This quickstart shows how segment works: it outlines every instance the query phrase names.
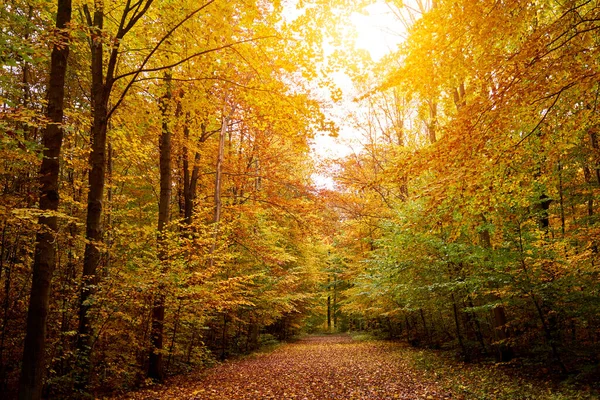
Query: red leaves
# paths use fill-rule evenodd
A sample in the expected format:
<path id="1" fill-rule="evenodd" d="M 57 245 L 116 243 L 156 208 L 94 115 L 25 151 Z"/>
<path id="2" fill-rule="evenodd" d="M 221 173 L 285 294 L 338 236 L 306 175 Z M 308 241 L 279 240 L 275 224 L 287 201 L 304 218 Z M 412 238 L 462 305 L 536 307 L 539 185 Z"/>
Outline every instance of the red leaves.
<path id="1" fill-rule="evenodd" d="M 146 391 L 137 393 L 130 398 L 139 399 L 192 399 L 196 400 L 219 399 L 298 399 L 315 400 L 338 399 L 438 399 L 450 397 L 442 390 L 409 367 L 400 352 L 402 345 L 388 342 L 354 342 L 346 335 L 312 337 L 282 347 L 271 353 L 244 360 L 228 362 L 211 370 L 204 376 L 190 375 L 180 378 L 162 391 Z"/>

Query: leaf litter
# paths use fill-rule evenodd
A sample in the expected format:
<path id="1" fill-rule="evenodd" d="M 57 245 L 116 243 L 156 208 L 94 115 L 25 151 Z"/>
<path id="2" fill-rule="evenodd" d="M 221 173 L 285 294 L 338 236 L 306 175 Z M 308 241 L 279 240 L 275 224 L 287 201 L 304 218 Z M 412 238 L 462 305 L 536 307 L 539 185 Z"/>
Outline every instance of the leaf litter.
<path id="1" fill-rule="evenodd" d="M 371 341 L 360 342 L 354 341 L 347 335 L 324 335 L 308 337 L 280 347 L 268 354 L 259 354 L 251 358 L 229 361 L 202 373 L 194 373 L 173 379 L 166 384 L 128 394 L 123 398 L 141 400 L 180 399 L 200 400 L 251 399 L 345 400 L 364 399 L 374 400 L 393 399 L 439 399 L 452 398 L 451 394 L 440 385 L 409 365 L 401 353 L 403 345 L 399 343 Z"/>

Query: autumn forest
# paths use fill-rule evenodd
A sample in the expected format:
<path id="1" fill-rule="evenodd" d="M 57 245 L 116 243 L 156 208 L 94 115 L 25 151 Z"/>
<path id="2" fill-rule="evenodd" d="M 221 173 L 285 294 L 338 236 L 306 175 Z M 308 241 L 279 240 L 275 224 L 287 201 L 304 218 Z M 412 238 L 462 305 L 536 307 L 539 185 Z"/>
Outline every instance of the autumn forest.
<path id="1" fill-rule="evenodd" d="M 251 399 L 593 398 L 600 376 L 600 7 L 598 0 L 238 0 L 0 0 L 0 398 L 41 399 L 91 398 L 139 393 L 137 398 Z M 353 28 L 353 17 L 370 14 L 376 5 L 394 22 L 381 28 L 398 39 L 380 58 L 355 45 L 361 31 Z M 183 395 L 170 384 L 164 397 L 136 391 L 168 382 L 185 391 L 195 371 L 215 371 Z M 271 382 L 242 396 L 242 388 L 264 377 L 249 375 L 254 368 L 280 377 L 293 370 L 289 383 Z M 552 382 L 544 392 L 525 392 L 524 377 Z M 322 157 L 326 142 L 345 149 L 340 153 Z M 245 361 L 248 354 L 272 347 L 273 354 Z M 505 373 L 521 387 L 511 392 L 500 376 Z M 344 384 L 319 381 L 332 372 Z M 292 389 L 303 380 L 314 380 L 304 389 Z"/>

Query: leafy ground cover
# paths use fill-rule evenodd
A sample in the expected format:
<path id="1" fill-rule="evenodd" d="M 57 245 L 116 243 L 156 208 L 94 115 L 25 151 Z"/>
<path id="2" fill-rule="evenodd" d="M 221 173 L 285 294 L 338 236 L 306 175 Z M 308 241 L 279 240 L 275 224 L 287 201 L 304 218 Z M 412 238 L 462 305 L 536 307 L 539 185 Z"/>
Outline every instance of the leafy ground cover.
<path id="1" fill-rule="evenodd" d="M 579 399 L 596 398 L 587 391 L 545 385 L 541 382 L 529 382 L 509 376 L 500 370 L 484 365 L 465 365 L 428 350 L 417 350 L 397 342 L 368 340 L 347 335 L 308 336 L 295 343 L 283 345 L 268 353 L 261 353 L 245 359 L 229 361 L 209 370 L 175 378 L 162 385 L 123 395 L 117 398 L 144 400 L 173 399 L 304 399 L 308 400 L 361 399 Z"/>
<path id="2" fill-rule="evenodd" d="M 550 365 L 537 370 L 532 366 L 520 365 L 518 360 L 514 363 L 497 364 L 492 362 L 466 363 L 459 361 L 446 351 L 415 349 L 411 348 L 404 351 L 404 356 L 411 360 L 409 364 L 419 370 L 423 371 L 426 377 L 434 379 L 445 389 L 453 393 L 453 398 L 464 399 L 490 400 L 495 399 L 513 400 L 532 399 L 557 400 L 600 399 L 598 388 L 591 383 L 573 378 L 563 380 L 557 379 L 557 374 L 552 372 L 554 366 Z"/>
<path id="3" fill-rule="evenodd" d="M 353 341 L 349 335 L 329 335 L 325 336 L 310 336 L 299 341 L 282 346 L 270 353 L 257 355 L 246 359 L 224 363 L 202 374 L 192 374 L 172 380 L 165 385 L 129 394 L 125 399 L 155 399 L 303 399 L 436 399 L 451 398 L 451 393 L 442 391 L 434 381 L 423 377 L 423 373 L 409 366 L 408 361 L 399 350 L 402 346 L 393 342 Z"/>

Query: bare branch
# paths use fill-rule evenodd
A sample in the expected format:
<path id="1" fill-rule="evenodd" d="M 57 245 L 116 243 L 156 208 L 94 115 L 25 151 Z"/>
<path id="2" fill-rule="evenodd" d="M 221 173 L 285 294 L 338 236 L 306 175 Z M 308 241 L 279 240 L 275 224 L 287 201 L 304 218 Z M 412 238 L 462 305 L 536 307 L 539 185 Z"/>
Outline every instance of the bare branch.
<path id="1" fill-rule="evenodd" d="M 222 46 L 217 47 L 201 51 L 193 54 L 178 61 L 171 64 L 153 68 L 144 69 L 140 69 L 122 74 L 116 77 L 115 76 L 115 81 L 133 75 L 137 76 L 141 73 L 162 71 L 163 70 L 172 68 L 177 66 L 199 56 L 233 47 L 233 46 L 254 41 L 259 40 L 277 37 L 275 36 L 264 36 L 262 37 L 252 38 L 226 44 Z"/>
<path id="2" fill-rule="evenodd" d="M 209 0 L 209 1 L 190 13 L 185 17 L 177 24 L 166 33 L 145 58 L 142 62 L 140 66 L 136 71 L 127 75 L 134 75 L 134 77 L 128 84 L 122 93 L 120 97 L 113 107 L 109 110 L 107 117 L 110 118 L 110 117 L 118 107 L 133 84 L 138 75 L 142 72 L 145 66 L 150 59 L 153 55 L 158 49 L 176 30 L 193 17 L 198 13 L 207 7 L 211 4 L 215 2 L 215 0 Z M 113 82 L 123 77 L 123 75 L 114 78 Z M 149 7 L 149 3 L 145 4 Z M 151 0 L 147 1 L 151 3 Z"/>
<path id="3" fill-rule="evenodd" d="M 151 5 L 153 1 L 154 0 L 147 0 L 146 3 L 141 11 L 139 11 L 139 9 L 142 3 L 142 0 L 141 0 L 133 6 L 137 8 L 136 9 L 132 17 L 127 25 L 123 30 L 121 36 L 117 36 L 118 39 L 122 38 L 137 22 L 147 11 Z"/>
<path id="4" fill-rule="evenodd" d="M 143 69 L 143 67 L 149 59 L 150 55 L 148 55 L 142 64 L 142 68 L 134 71 L 117 76 L 113 81 L 129 76 L 134 75 L 127 85 L 119 98 L 108 114 L 109 118 L 123 100 L 128 91 L 137 80 L 137 77 L 143 72 L 155 72 L 172 68 L 188 61 L 196 57 L 206 54 L 222 50 L 227 48 L 231 48 L 236 45 L 257 40 L 276 37 L 274 36 L 264 36 L 266 37 L 253 38 L 240 41 L 199 52 L 178 61 L 172 64 L 154 68 Z M 151 53 L 157 49 L 157 46 Z"/>

